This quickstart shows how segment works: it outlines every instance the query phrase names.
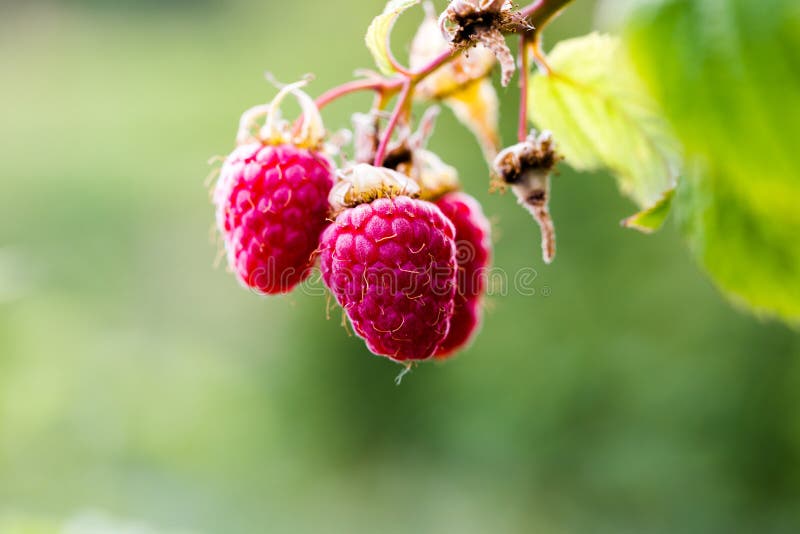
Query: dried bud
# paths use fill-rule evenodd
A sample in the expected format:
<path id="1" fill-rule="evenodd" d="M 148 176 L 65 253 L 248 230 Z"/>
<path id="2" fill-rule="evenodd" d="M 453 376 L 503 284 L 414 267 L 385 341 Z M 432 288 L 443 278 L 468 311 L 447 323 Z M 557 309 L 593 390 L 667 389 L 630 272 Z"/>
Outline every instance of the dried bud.
<path id="1" fill-rule="evenodd" d="M 445 163 L 434 153 L 425 149 L 428 140 L 432 134 L 440 110 L 437 105 L 428 108 L 420 120 L 418 129 L 414 133 L 402 138 L 400 142 L 392 147 L 386 157 L 383 164 L 387 168 L 398 171 L 414 180 L 420 188 L 419 195 L 422 200 L 435 201 L 445 194 L 459 189 L 458 175 L 455 168 Z"/>
<path id="2" fill-rule="evenodd" d="M 447 97 L 472 82 L 488 76 L 495 63 L 494 52 L 479 44 L 472 50 L 453 59 L 432 73 L 418 84 L 415 94 L 424 99 L 442 99 Z M 433 60 L 449 48 L 450 44 L 444 38 L 440 29 L 431 3 L 425 3 L 426 16 L 419 28 L 411 44 L 410 53 L 410 65 L 412 69 L 419 69 Z"/>
<path id="3" fill-rule="evenodd" d="M 455 168 L 445 163 L 433 152 L 423 149 L 417 149 L 411 155 L 411 160 L 398 166 L 397 170 L 415 180 L 420 187 L 420 197 L 424 200 L 435 201 L 445 194 L 459 189 L 459 182 L 457 172 Z"/>
<path id="4" fill-rule="evenodd" d="M 537 136 L 533 130 L 525 141 L 509 147 L 500 152 L 494 161 L 493 170 L 496 176 L 505 184 L 509 185 L 520 203 L 528 210 L 537 222 L 541 229 L 543 259 L 547 264 L 553 260 L 555 253 L 555 232 L 548 208 L 551 171 L 560 158 L 555 151 L 551 134 L 548 130 Z"/>
<path id="5" fill-rule="evenodd" d="M 507 86 L 515 70 L 515 62 L 512 54 L 505 41 L 503 32 L 512 31 L 527 31 L 531 29 L 524 17 L 514 11 L 512 3 L 507 0 L 453 0 L 439 19 L 440 28 L 445 38 L 454 49 L 467 48 L 481 44 L 493 52 L 501 66 L 502 72 L 502 85 Z"/>

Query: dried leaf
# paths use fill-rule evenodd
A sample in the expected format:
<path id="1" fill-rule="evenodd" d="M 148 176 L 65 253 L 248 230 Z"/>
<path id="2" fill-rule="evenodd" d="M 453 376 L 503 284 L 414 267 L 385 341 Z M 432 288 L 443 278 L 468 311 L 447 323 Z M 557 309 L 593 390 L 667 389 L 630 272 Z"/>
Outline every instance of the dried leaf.
<path id="1" fill-rule="evenodd" d="M 489 79 L 484 79 L 470 84 L 460 91 L 454 93 L 445 99 L 444 103 L 450 107 L 458 119 L 474 133 L 480 144 L 487 161 L 492 161 L 498 152 L 500 144 L 498 129 L 498 113 L 499 103 L 495 89 Z"/>

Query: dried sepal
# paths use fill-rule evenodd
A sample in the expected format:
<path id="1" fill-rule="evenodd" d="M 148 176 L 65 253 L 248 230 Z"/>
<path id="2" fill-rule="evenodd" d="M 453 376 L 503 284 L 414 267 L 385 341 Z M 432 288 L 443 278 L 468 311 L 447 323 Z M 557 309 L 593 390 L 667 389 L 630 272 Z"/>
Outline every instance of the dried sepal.
<path id="1" fill-rule="evenodd" d="M 441 112 L 441 108 L 434 104 L 426 109 L 419 121 L 417 129 L 409 138 L 409 144 L 411 147 L 422 148 L 426 147 L 428 142 L 432 135 L 435 128 L 436 122 Z"/>
<path id="2" fill-rule="evenodd" d="M 419 195 L 423 200 L 434 201 L 447 193 L 458 190 L 460 186 L 457 172 L 455 168 L 445 163 L 434 153 L 425 149 L 427 143 L 433 132 L 440 110 L 439 106 L 430 106 L 425 112 L 420 120 L 417 130 L 412 133 L 405 132 L 397 143 L 391 146 L 383 163 L 384 167 L 397 171 L 414 180 L 420 188 Z"/>
<path id="3" fill-rule="evenodd" d="M 241 145 L 253 142 L 259 142 L 272 145 L 289 144 L 304 148 L 320 148 L 325 136 L 325 131 L 321 115 L 313 99 L 300 89 L 309 83 L 306 79 L 284 86 L 273 99 L 270 103 L 256 106 L 244 112 L 241 117 L 237 137 L 237 144 Z M 298 132 L 294 131 L 293 123 L 282 118 L 280 108 L 283 101 L 290 94 L 296 98 L 301 108 L 302 114 Z M 259 127 L 258 123 L 261 118 L 266 118 L 263 126 Z"/>
<path id="4" fill-rule="evenodd" d="M 353 141 L 353 134 L 350 130 L 344 129 L 340 129 L 329 134 L 328 135 L 322 145 L 321 150 L 323 153 L 332 158 L 338 158 L 342 166 L 346 165 L 348 161 L 347 156 L 344 151 L 344 147 L 350 145 Z"/>
<path id="5" fill-rule="evenodd" d="M 492 161 L 498 152 L 501 144 L 499 130 L 499 100 L 495 88 L 489 79 L 483 79 L 471 83 L 444 100 L 445 104 L 451 109 L 458 120 L 473 132 L 479 143 L 488 163 Z"/>
<path id="6" fill-rule="evenodd" d="M 353 150 L 355 163 L 373 163 L 379 146 L 381 129 L 381 120 L 386 117 L 385 112 L 373 108 L 369 113 L 356 113 L 352 115 L 351 120 L 353 127 Z M 405 123 L 400 123 L 395 126 L 395 139 L 389 144 L 382 165 L 387 168 L 395 169 L 398 164 L 410 159 L 410 145 L 415 142 L 413 138 L 421 133 L 412 134 L 409 125 Z M 422 128 L 425 122 L 419 127 Z M 428 120 L 423 117 L 423 121 Z"/>
<path id="7" fill-rule="evenodd" d="M 555 230 L 548 206 L 550 195 L 550 181 L 551 171 L 561 158 L 556 152 L 551 133 L 546 131 L 537 136 L 534 130 L 525 141 L 511 146 L 500 152 L 495 159 L 493 168 L 496 178 L 502 183 L 510 186 L 520 205 L 524 206 L 538 223 L 541 231 L 543 260 L 547 263 L 551 263 L 555 255 Z"/>
<path id="8" fill-rule="evenodd" d="M 351 120 L 353 127 L 353 138 L 354 160 L 357 163 L 368 163 L 373 161 L 379 145 L 379 116 L 374 113 L 356 113 L 352 115 Z"/>
<path id="9" fill-rule="evenodd" d="M 469 48 L 480 44 L 491 50 L 501 65 L 502 73 L 501 82 L 503 86 L 508 85 L 516 68 L 513 56 L 505 41 L 503 32 L 528 31 L 532 29 L 524 17 L 514 10 L 512 3 L 507 0 L 453 0 L 439 18 L 439 24 L 442 34 L 455 50 Z"/>
<path id="10" fill-rule="evenodd" d="M 338 181 L 330 191 L 329 200 L 332 210 L 336 212 L 361 204 L 371 202 L 378 198 L 391 198 L 402 195 L 416 198 L 419 194 L 420 188 L 414 180 L 396 171 L 383 167 L 377 167 L 363 163 L 358 163 L 337 172 Z"/>
<path id="11" fill-rule="evenodd" d="M 471 82 L 487 77 L 495 63 L 494 53 L 482 45 L 478 45 L 448 62 L 430 74 L 417 85 L 415 92 L 417 98 L 429 100 L 446 98 Z M 426 15 L 413 38 L 410 48 L 409 61 L 412 69 L 420 69 L 432 61 L 450 48 L 450 44 L 443 36 L 432 4 L 428 2 L 424 4 Z"/>
<path id="12" fill-rule="evenodd" d="M 411 160 L 396 167 L 398 171 L 409 176 L 417 182 L 420 188 L 420 198 L 430 201 L 435 201 L 448 193 L 458 190 L 460 186 L 456 169 L 442 161 L 440 157 L 431 151 L 423 149 L 413 150 Z"/>

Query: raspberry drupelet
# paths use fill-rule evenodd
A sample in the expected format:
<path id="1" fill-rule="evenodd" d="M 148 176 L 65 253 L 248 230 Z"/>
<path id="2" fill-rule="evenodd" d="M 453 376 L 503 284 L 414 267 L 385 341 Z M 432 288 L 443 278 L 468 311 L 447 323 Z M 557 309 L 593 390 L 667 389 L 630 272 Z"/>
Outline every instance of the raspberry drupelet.
<path id="1" fill-rule="evenodd" d="M 321 119 L 311 100 L 295 84 L 283 89 L 270 105 L 253 108 L 243 115 L 238 136 L 238 147 L 225 159 L 213 197 L 217 209 L 216 221 L 223 238 L 229 265 L 244 286 L 265 294 L 286 293 L 309 276 L 320 235 L 327 224 L 328 195 L 333 183 L 332 164 L 319 149 L 323 133 Z M 304 124 L 299 136 L 292 137 L 287 123 L 278 120 L 278 105 L 289 92 L 298 97 L 304 110 Z M 255 121 L 262 116 L 267 116 L 266 125 L 255 134 L 251 132 Z"/>
<path id="2" fill-rule="evenodd" d="M 462 192 L 452 192 L 446 194 L 437 200 L 436 204 L 454 225 L 457 250 L 456 255 L 458 265 L 457 286 L 454 309 L 450 330 L 447 337 L 437 350 L 436 355 L 437 359 L 444 359 L 467 347 L 477 333 L 481 325 L 483 299 L 486 289 L 487 270 L 491 257 L 490 225 L 479 204 L 472 196 Z"/>
<path id="3" fill-rule="evenodd" d="M 333 224 L 323 232 L 320 248 L 320 266 L 324 282 L 344 309 L 356 333 L 363 338 L 371 352 L 397 361 L 423 360 L 432 357 L 448 334 L 453 313 L 457 271 L 454 227 L 437 206 L 429 202 L 417 199 L 418 185 L 408 178 L 394 171 L 359 163 L 341 174 L 342 180 L 331 190 L 331 205 L 340 210 Z"/>
<path id="4" fill-rule="evenodd" d="M 448 335 L 440 345 L 435 355 L 437 359 L 446 359 L 467 347 L 481 327 L 483 299 L 486 289 L 487 270 L 491 260 L 491 238 L 490 224 L 477 200 L 468 194 L 459 191 L 459 183 L 456 169 L 445 163 L 435 154 L 425 149 L 420 148 L 413 151 L 409 160 L 398 166 L 398 170 L 411 177 L 419 184 L 421 197 L 434 203 L 454 225 L 457 250 L 456 256 L 458 268 L 457 291 L 454 300 L 454 311 Z"/>

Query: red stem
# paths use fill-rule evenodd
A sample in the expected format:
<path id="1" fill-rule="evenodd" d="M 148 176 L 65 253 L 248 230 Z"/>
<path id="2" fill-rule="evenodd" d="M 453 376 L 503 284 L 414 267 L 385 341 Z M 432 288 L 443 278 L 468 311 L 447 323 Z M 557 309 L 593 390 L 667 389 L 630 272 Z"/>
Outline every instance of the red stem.
<path id="1" fill-rule="evenodd" d="M 448 48 L 448 49 L 444 51 L 438 56 L 432 60 L 426 65 L 422 67 L 415 72 L 413 74 L 414 79 L 418 81 L 423 79 L 443 65 L 456 57 L 462 51 L 453 51 Z"/>
<path id="2" fill-rule="evenodd" d="M 392 52 L 387 42 L 387 48 L 388 58 L 392 66 L 397 72 L 403 76 L 407 77 L 411 75 L 411 72 L 398 61 Z"/>
<path id="3" fill-rule="evenodd" d="M 410 79 L 406 79 L 403 85 L 402 90 L 398 98 L 393 112 L 385 130 L 382 134 L 381 141 L 375 156 L 374 165 L 378 167 L 382 166 L 391 138 L 393 132 L 408 102 L 414 84 Z"/>
<path id="4" fill-rule="evenodd" d="M 324 93 L 316 99 L 316 106 L 321 109 L 339 98 L 359 91 L 370 90 L 383 94 L 391 94 L 401 89 L 408 79 L 419 81 L 425 78 L 444 64 L 456 57 L 461 51 L 452 52 L 448 49 L 432 60 L 427 64 L 414 72 L 404 73 L 397 77 L 389 79 L 378 77 L 352 81 L 333 88 Z"/>
<path id="5" fill-rule="evenodd" d="M 372 90 L 378 92 L 386 91 L 387 85 L 387 80 L 379 78 L 369 79 L 355 80 L 333 88 L 324 93 L 316 99 L 316 105 L 320 110 L 332 102 L 346 95 L 365 90 Z"/>
<path id="6" fill-rule="evenodd" d="M 519 52 L 521 65 L 519 81 L 520 94 L 518 124 L 518 141 L 523 142 L 527 138 L 528 128 L 528 85 L 529 69 L 528 46 L 528 39 L 526 34 L 520 35 L 520 47 Z"/>

